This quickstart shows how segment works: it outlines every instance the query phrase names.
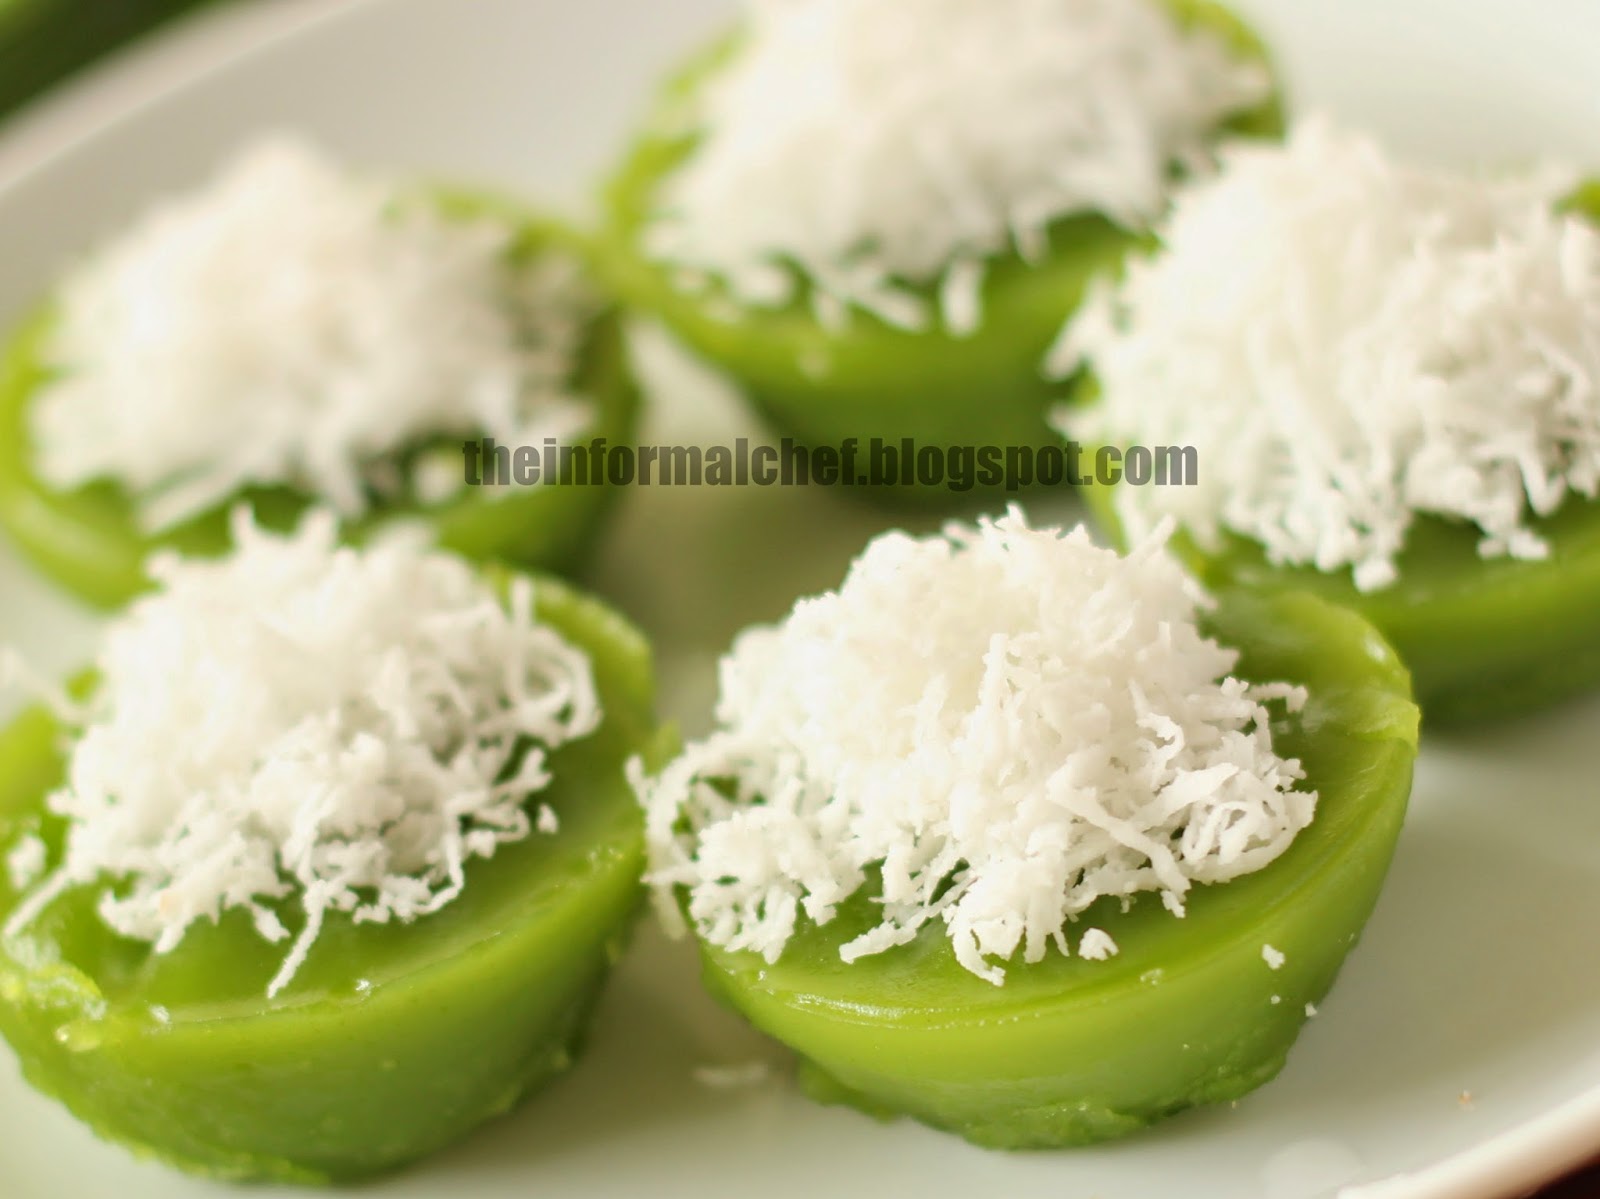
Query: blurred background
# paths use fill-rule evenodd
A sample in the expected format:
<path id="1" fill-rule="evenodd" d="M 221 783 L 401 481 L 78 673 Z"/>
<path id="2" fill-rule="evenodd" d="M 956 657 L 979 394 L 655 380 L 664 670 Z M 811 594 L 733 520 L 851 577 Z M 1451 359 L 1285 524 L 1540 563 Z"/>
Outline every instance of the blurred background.
<path id="1" fill-rule="evenodd" d="M 40 93 L 94 63 L 99 58 L 192 10 L 215 6 L 228 0 L 0 0 L 0 123 Z"/>

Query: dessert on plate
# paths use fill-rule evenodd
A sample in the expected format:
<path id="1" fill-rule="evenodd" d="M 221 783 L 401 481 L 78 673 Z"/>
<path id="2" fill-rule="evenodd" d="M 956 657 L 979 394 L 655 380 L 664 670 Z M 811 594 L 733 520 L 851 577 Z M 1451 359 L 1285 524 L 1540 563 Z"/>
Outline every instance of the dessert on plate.
<path id="1" fill-rule="evenodd" d="M 741 1014 L 800 1055 L 803 1085 L 816 1098 L 914 1118 L 990 1147 L 1033 1148 L 1085 1144 L 1125 1134 L 1191 1106 L 1235 1099 L 1273 1077 L 1361 931 L 1385 876 L 1409 797 L 1418 721 L 1404 666 L 1363 619 L 1304 593 L 1206 595 L 1153 537 L 1122 558 L 1076 530 L 1032 529 L 1017 514 L 922 540 L 889 533 L 870 544 L 837 591 L 800 601 L 781 623 L 744 632 L 722 663 L 716 729 L 659 770 L 633 769 L 647 821 L 651 882 L 664 917 L 698 938 L 708 984 Z"/>
<path id="2" fill-rule="evenodd" d="M 0 1026 L 28 1080 L 106 1138 L 189 1171 L 228 1180 L 347 1181 L 402 1165 L 454 1141 L 569 1067 L 596 995 L 642 901 L 643 828 L 623 767 L 633 754 L 655 755 L 650 654 L 638 634 L 608 608 L 552 580 L 474 564 L 396 532 L 361 548 L 338 545 L 336 516 L 319 510 L 288 536 L 264 532 L 239 510 L 230 553 L 211 561 L 159 553 L 151 566 L 156 586 L 111 623 L 95 668 L 0 737 Z"/>

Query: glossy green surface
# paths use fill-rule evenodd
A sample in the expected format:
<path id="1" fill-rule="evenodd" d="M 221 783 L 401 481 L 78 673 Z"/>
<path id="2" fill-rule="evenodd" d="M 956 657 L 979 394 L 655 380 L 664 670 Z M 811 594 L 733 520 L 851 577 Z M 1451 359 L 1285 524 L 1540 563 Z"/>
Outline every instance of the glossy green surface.
<path id="1" fill-rule="evenodd" d="M 1305 710 L 1274 725 L 1276 751 L 1301 759 L 1320 800 L 1314 823 L 1269 867 L 1225 885 L 1196 887 L 1180 921 L 1147 894 L 1122 913 L 1113 901 L 1089 910 L 1079 928 L 1103 927 L 1121 950 L 1105 963 L 1051 955 L 1038 964 L 1012 963 L 1004 986 L 994 987 L 960 967 L 940 926 L 900 949 L 846 966 L 838 957 L 838 946 L 876 922 L 870 903 L 857 899 L 827 928 L 805 927 L 774 966 L 753 955 L 705 949 L 705 974 L 712 988 L 763 1030 L 800 1053 L 807 1087 L 820 1100 L 852 1103 L 878 1114 L 904 1113 L 989 1147 L 1032 1148 L 1085 1144 L 1128 1133 L 1187 1107 L 1238 1098 L 1277 1074 L 1306 1017 L 1306 1004 L 1321 1002 L 1372 909 L 1389 864 L 1408 801 L 1418 728 L 1406 671 L 1375 631 L 1359 618 L 1308 595 L 1228 596 L 1212 622 L 1215 636 L 1241 649 L 1243 677 L 1304 683 L 1312 697 Z M 1262 958 L 1266 943 L 1287 955 L 1276 972 Z"/>
<path id="2" fill-rule="evenodd" d="M 163 958 L 109 931 L 96 915 L 92 890 L 70 891 L 18 937 L 0 946 L 0 1026 L 34 1087 L 60 1100 L 103 1136 L 192 1171 L 228 1179 L 343 1180 L 395 1167 L 452 1142 L 570 1065 L 597 990 L 620 950 L 641 899 L 642 823 L 621 766 L 629 754 L 663 748 L 653 722 L 650 656 L 638 634 L 607 608 L 542 579 L 536 595 L 541 618 L 591 655 L 606 716 L 599 732 L 552 754 L 553 785 L 539 796 L 560 815 L 559 833 L 533 836 L 469 865 L 464 894 L 439 912 L 409 925 L 357 925 L 334 913 L 292 985 L 271 1002 L 264 994 L 287 949 L 263 942 L 240 912 L 193 929 L 179 948 Z M 61 776 L 54 721 L 35 710 L 0 737 L 0 853 L 40 820 L 42 798 Z M 17 899 L 0 879 L 0 921 Z M 48 817 L 43 828 L 54 852 L 62 829 Z M 282 910 L 287 925 L 299 927 L 292 903 Z"/>
<path id="3" fill-rule="evenodd" d="M 96 607 L 116 608 L 149 586 L 143 565 L 154 548 L 172 547 L 192 556 L 212 556 L 229 548 L 228 505 L 153 538 L 139 527 L 125 491 L 107 480 L 64 494 L 43 483 L 34 472 L 28 407 L 48 373 L 43 359 L 53 320 L 46 310 L 17 332 L 0 362 L 0 526 L 44 573 Z M 476 560 L 503 561 L 529 569 L 566 571 L 580 562 L 616 492 L 610 487 L 519 487 L 507 493 L 470 487 L 443 504 L 426 505 L 414 500 L 385 504 L 347 532 L 356 541 L 392 519 L 420 518 L 435 527 L 440 545 Z M 632 440 L 641 399 L 627 361 L 620 312 L 608 309 L 591 324 L 574 377 L 576 391 L 593 399 L 597 417 L 585 437 L 607 437 L 614 444 Z M 549 246 L 587 255 L 587 248 L 561 227 L 531 219 L 510 204 L 491 197 L 440 192 L 432 198 L 449 212 L 500 217 L 519 229 L 512 266 L 521 268 Z M 252 489 L 237 499 L 249 501 L 263 526 L 286 531 L 295 525 L 314 498 L 287 488 Z M 463 467 L 459 438 L 415 449 L 399 461 L 403 469 L 415 453 L 433 449 Z"/>
<path id="4" fill-rule="evenodd" d="M 1600 686 L 1600 503 L 1571 501 L 1555 515 L 1535 525 L 1551 546 L 1550 558 L 1536 562 L 1480 558 L 1475 529 L 1433 518 L 1418 518 L 1397 561 L 1401 577 L 1390 587 L 1371 593 L 1358 592 L 1347 570 L 1337 573 L 1269 564 L 1258 544 L 1230 536 L 1221 552 L 1203 552 L 1182 537 L 1173 546 L 1211 587 L 1243 586 L 1263 592 L 1310 591 L 1359 612 L 1382 631 L 1412 671 L 1418 700 L 1430 727 L 1520 715 L 1546 707 Z M 1112 489 L 1092 490 L 1089 501 L 1106 526 L 1112 525 L 1106 502 Z"/>
<path id="5" fill-rule="evenodd" d="M 641 139 L 606 191 L 610 226 L 601 261 L 614 289 L 634 305 L 659 316 L 686 343 L 732 377 L 779 430 L 813 444 L 837 444 L 848 438 L 914 439 L 925 445 L 1038 445 L 1055 441 L 1044 419 L 1049 409 L 1073 394 L 1075 385 L 1048 382 L 1040 373 L 1046 352 L 1093 277 L 1118 265 L 1143 242 L 1099 215 L 1062 219 L 1049 230 L 1049 251 L 1036 266 L 1013 254 L 991 262 L 983 291 L 984 324 L 972 337 L 955 337 L 938 328 L 910 334 L 857 310 L 844 330 L 827 330 L 814 319 L 803 277 L 797 301 L 782 309 L 745 311 L 723 320 L 728 299 L 717 290 L 692 295 L 676 288 L 672 271 L 643 258 L 638 245 L 662 184 L 685 160 L 697 144 L 674 115 L 737 46 L 732 38 L 694 60 L 664 91 L 656 125 Z M 1265 59 L 1261 43 L 1237 19 L 1207 0 L 1169 0 L 1185 21 L 1214 28 L 1248 55 Z M 1229 131 L 1275 137 L 1282 129 L 1277 100 L 1229 124 Z M 937 285 L 908 288 L 933 301 Z M 900 489 L 910 499 L 917 489 Z"/>
<path id="6" fill-rule="evenodd" d="M 1412 673 L 1418 701 L 1430 726 L 1516 716 L 1544 708 L 1600 686 L 1600 502 L 1571 499 L 1554 515 L 1533 523 L 1552 551 L 1546 560 L 1483 559 L 1477 550 L 1481 539 L 1474 526 L 1427 516 L 1417 517 L 1397 562 L 1400 578 L 1391 586 L 1368 594 L 1357 591 L 1348 569 L 1333 573 L 1269 563 L 1260 545 L 1237 535 L 1226 536 L 1220 549 L 1205 551 L 1180 534 L 1173 546 L 1210 587 L 1241 586 L 1264 592 L 1309 591 L 1361 613 L 1392 643 Z M 1084 488 L 1084 495 L 1102 528 L 1120 541 L 1120 524 L 1112 507 L 1116 488 Z M 1566 207 L 1600 223 L 1599 179 L 1577 192 Z"/>

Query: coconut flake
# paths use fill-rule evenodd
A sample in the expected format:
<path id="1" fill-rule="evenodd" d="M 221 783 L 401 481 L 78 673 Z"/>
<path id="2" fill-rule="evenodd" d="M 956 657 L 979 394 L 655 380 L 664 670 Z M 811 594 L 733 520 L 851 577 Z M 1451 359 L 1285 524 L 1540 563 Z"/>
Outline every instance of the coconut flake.
<path id="1" fill-rule="evenodd" d="M 43 353 L 54 376 L 30 407 L 36 466 L 43 480 L 61 491 L 108 479 L 127 490 L 145 527 L 160 530 L 213 509 L 254 485 L 302 488 L 350 519 L 404 490 L 395 457 L 432 439 L 489 436 L 511 446 L 571 438 L 590 422 L 593 403 L 569 391 L 574 362 L 593 303 L 572 256 L 551 252 L 530 269 L 513 269 L 509 257 L 515 231 L 506 221 L 450 217 L 392 182 L 353 175 L 299 139 L 275 137 L 248 146 L 207 187 L 161 204 L 68 276 Z M 423 500 L 436 503 L 464 486 L 455 449 L 455 484 L 441 495 L 437 471 L 424 475 Z"/>
<path id="2" fill-rule="evenodd" d="M 6 855 L 5 864 L 11 889 L 16 892 L 22 892 L 34 885 L 45 874 L 47 863 L 47 848 L 43 840 L 35 834 L 29 833 L 19 838 Z"/>
<path id="3" fill-rule="evenodd" d="M 756 1060 L 736 1065 L 704 1065 L 695 1067 L 692 1073 L 695 1082 L 710 1090 L 724 1091 L 750 1089 L 763 1085 L 770 1079 L 772 1072 L 771 1065 L 764 1061 Z"/>
<path id="4" fill-rule="evenodd" d="M 1127 227 L 1142 228 L 1164 208 L 1174 168 L 1202 169 L 1217 129 L 1228 117 L 1263 102 L 1271 93 L 1270 75 L 1260 63 L 1243 61 L 1209 30 L 1187 31 L 1154 0 L 753 0 L 734 58 L 705 84 L 689 108 L 668 113 L 663 127 L 702 135 L 687 161 L 666 181 L 645 240 L 648 253 L 678 267 L 681 284 L 695 291 L 715 276 L 743 306 L 782 307 L 798 294 L 794 266 L 806 277 L 822 323 L 836 326 L 853 304 L 900 328 L 926 328 L 929 306 L 909 289 L 954 273 L 943 290 L 943 320 L 958 334 L 977 326 L 978 261 L 1014 248 L 1032 260 L 1042 255 L 1050 225 L 1069 214 L 1100 213 Z"/>
<path id="5" fill-rule="evenodd" d="M 840 948 L 847 962 L 889 950 L 941 921 L 963 967 L 997 984 L 1013 954 L 1037 963 L 1053 944 L 1066 953 L 1065 927 L 1101 899 L 1153 891 L 1178 916 L 1194 883 L 1222 883 L 1270 864 L 1312 819 L 1316 795 L 1295 789 L 1301 766 L 1273 753 L 1267 702 L 1303 703 L 1298 688 L 1254 687 L 1232 675 L 1238 654 L 1201 634 L 1195 621 L 1208 599 L 1153 537 L 1125 558 L 1093 545 L 1085 531 L 1032 530 L 1015 508 L 1006 517 L 921 540 L 897 533 L 875 539 L 853 566 L 839 591 L 800 601 L 785 622 L 744 632 L 722 664 L 716 730 L 649 779 L 636 762 L 630 773 L 644 807 L 657 905 L 671 914 L 680 888 L 694 929 L 712 944 L 777 960 L 802 920 L 826 926 L 846 900 L 864 891 L 877 904 L 878 924 Z M 1106 948 L 1090 930 L 1085 957 Z"/>
<path id="6" fill-rule="evenodd" d="M 150 568 L 162 589 L 134 604 L 106 633 L 94 696 L 72 732 L 66 784 L 47 798 L 47 809 L 68 822 L 63 862 L 17 909 L 4 931 L 15 937 L 69 887 L 101 887 L 98 913 L 112 930 L 170 953 L 195 923 L 242 909 L 268 942 L 292 937 L 279 913 L 298 907 L 301 929 L 268 993 L 275 996 L 295 977 L 329 913 L 345 913 L 357 923 L 410 922 L 440 910 L 462 894 L 468 863 L 532 834 L 526 800 L 549 785 L 549 750 L 593 732 L 602 716 L 588 657 L 536 619 L 535 591 L 526 578 L 513 582 L 507 603 L 466 562 L 395 537 L 361 550 L 337 546 L 335 517 L 318 511 L 291 537 L 270 536 L 236 513 L 234 555 L 211 563 L 159 555 Z"/>
<path id="7" fill-rule="evenodd" d="M 1483 557 L 1543 558 L 1549 550 L 1534 523 L 1574 497 L 1593 498 L 1600 483 L 1600 229 L 1558 209 L 1577 177 L 1557 168 L 1492 179 L 1398 163 L 1371 140 L 1318 118 L 1303 124 L 1283 148 L 1240 143 L 1225 151 L 1220 175 L 1179 192 L 1154 259 L 1131 264 L 1121 285 L 1106 284 L 1068 325 L 1049 365 L 1055 374 L 1086 366 L 1099 382 L 1100 403 L 1058 420 L 1066 435 L 1092 443 L 1183 444 L 1227 468 L 1209 470 L 1197 486 L 1120 488 L 1113 501 L 1124 526 L 1136 537 L 1172 515 L 1210 547 L 1228 530 L 1258 542 L 1273 563 L 1351 570 L 1357 587 L 1372 592 L 1396 581 L 1396 560 L 1418 513 L 1476 525 Z"/>
<path id="8" fill-rule="evenodd" d="M 1079 944 L 1079 955 L 1086 960 L 1103 961 L 1119 953 L 1119 948 L 1112 937 L 1101 929 L 1091 928 L 1082 937 Z"/>

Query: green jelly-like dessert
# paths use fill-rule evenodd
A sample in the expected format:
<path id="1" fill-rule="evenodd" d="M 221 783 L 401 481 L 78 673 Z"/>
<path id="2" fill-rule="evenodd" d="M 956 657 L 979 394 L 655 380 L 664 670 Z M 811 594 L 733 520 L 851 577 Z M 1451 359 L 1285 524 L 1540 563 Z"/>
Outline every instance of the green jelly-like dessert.
<path id="1" fill-rule="evenodd" d="M 1053 441 L 1045 420 L 1050 407 L 1075 395 L 1076 383 L 1043 379 L 1039 365 L 1065 317 L 1077 307 L 1092 279 L 1148 246 L 1148 236 L 1097 213 L 1070 214 L 1048 223 L 1039 252 L 1025 257 L 1014 249 L 984 259 L 980 322 L 972 331 L 954 332 L 936 317 L 921 328 L 902 327 L 871 311 L 853 307 L 838 325 L 821 321 L 813 308 L 814 283 L 792 263 L 774 267 L 793 275 L 794 297 L 779 307 L 743 303 L 714 277 L 704 286 L 684 287 L 681 268 L 652 255 L 645 244 L 667 187 L 705 137 L 694 126 L 695 103 L 741 50 L 737 33 L 701 54 L 664 87 L 655 119 L 607 186 L 608 231 L 603 243 L 606 278 L 629 303 L 660 318 L 685 344 L 730 377 L 777 430 L 817 446 L 877 438 L 897 448 L 908 438 L 925 446 L 1044 444 Z M 1242 59 L 1265 62 L 1262 44 L 1234 15 L 1207 0 L 1169 0 L 1183 26 L 1215 31 Z M 1215 135 L 1277 136 L 1283 124 L 1276 96 L 1227 120 Z M 936 313 L 940 308 L 941 281 L 895 280 L 897 286 Z M 932 498 L 937 492 L 888 480 L 882 497 Z"/>
<path id="2" fill-rule="evenodd" d="M 906 1114 L 985 1146 L 1012 1149 L 1085 1145 L 1130 1133 L 1188 1108 L 1241 1098 L 1278 1074 L 1305 1021 L 1328 992 L 1371 912 L 1388 869 L 1409 799 L 1418 725 L 1405 669 L 1380 636 L 1360 618 L 1309 595 L 1226 595 L 1210 621 L 1213 636 L 1242 651 L 1241 677 L 1298 682 L 1310 692 L 1306 708 L 1273 728 L 1275 749 L 1300 760 L 1319 797 L 1316 817 L 1281 857 L 1256 873 L 1191 892 L 1185 918 L 1176 919 L 1148 895 L 1124 912 L 1110 899 L 1081 918 L 1111 935 L 1120 952 L 1107 962 L 1058 957 L 1008 967 L 1004 985 L 995 987 L 960 967 L 941 926 L 927 928 L 909 945 L 845 965 L 838 948 L 874 923 L 870 903 L 857 897 L 833 925 L 805 927 L 777 962 L 708 947 L 703 951 L 707 985 L 757 1026 L 800 1054 L 802 1084 L 817 1100 L 850 1104 L 876 1115 Z M 1282 953 L 1275 970 L 1266 954 Z"/>
<path id="3" fill-rule="evenodd" d="M 1065 428 L 1102 445 L 1186 441 L 1200 477 L 1177 489 L 1117 482 L 1082 490 L 1099 526 L 1117 542 L 1129 521 L 1177 518 L 1173 547 L 1209 588 L 1312 593 L 1352 609 L 1380 630 L 1408 666 L 1427 723 L 1440 727 L 1526 714 L 1591 690 L 1600 680 L 1600 506 L 1592 496 L 1595 354 L 1591 279 L 1600 262 L 1600 184 L 1504 182 L 1433 174 L 1377 156 L 1367 141 L 1318 126 L 1293 138 L 1281 159 L 1242 160 L 1218 178 L 1227 193 L 1179 200 L 1173 248 L 1149 261 L 1143 290 L 1131 279 L 1128 313 L 1149 302 L 1163 329 L 1103 337 L 1087 358 L 1103 356 L 1113 374 L 1102 399 L 1062 421 Z M 1163 302 L 1202 258 L 1232 249 L 1201 216 L 1255 200 L 1296 233 L 1252 252 L 1253 230 L 1236 231 L 1249 295 L 1293 258 L 1293 294 L 1329 289 L 1309 304 L 1340 315 L 1305 317 L 1300 334 L 1285 340 L 1275 316 L 1254 320 L 1231 310 L 1199 319 L 1224 332 L 1197 352 L 1193 325 L 1174 334 Z M 1349 281 L 1335 276 L 1344 268 L 1303 247 L 1323 224 L 1367 222 L 1393 242 L 1392 219 L 1420 221 L 1401 197 L 1420 192 L 1419 213 L 1436 218 L 1421 250 L 1385 245 Z M 1324 210 L 1301 210 L 1286 186 L 1360 160 L 1375 182 L 1343 202 L 1323 197 Z M 1360 549 L 1321 563 L 1317 538 L 1362 546 L 1375 527 L 1390 535 L 1399 517 L 1399 535 L 1378 582 L 1360 585 Z M 1229 390 L 1182 391 L 1165 385 L 1170 378 L 1212 379 L 1248 340 L 1261 347 L 1261 364 Z M 1259 513 L 1256 475 L 1280 479 L 1291 481 L 1327 509 L 1317 514 L 1304 499 Z M 1402 414 L 1393 421 L 1354 402 L 1385 385 L 1400 395 L 1378 404 Z M 1268 553 L 1261 529 L 1298 539 L 1294 553 Z M 1318 423 L 1356 431 L 1335 444 Z M 1200 522 L 1187 498 L 1204 493 Z M 1354 355 L 1359 374 L 1338 375 Z M 1384 511 L 1401 496 L 1408 511 Z M 1350 293 L 1365 287 L 1352 315 Z"/>
<path id="4" fill-rule="evenodd" d="M 114 609 L 150 587 L 145 562 L 157 548 L 210 557 L 229 548 L 229 511 L 247 503 L 263 526 L 284 531 L 330 497 L 298 482 L 249 483 L 202 511 L 152 530 L 141 518 L 135 498 L 117 478 L 101 477 L 67 489 L 53 486 L 40 472 L 33 411 L 42 391 L 62 378 L 52 346 L 61 322 L 58 302 L 50 302 L 16 332 L 0 360 L 0 526 L 45 574 L 95 606 Z M 449 394 L 439 429 L 359 463 L 373 487 L 360 514 L 344 520 L 346 536 L 357 543 L 393 521 L 422 522 L 432 528 L 437 544 L 475 560 L 498 561 L 526 569 L 567 573 L 581 564 L 617 494 L 609 486 L 516 486 L 513 479 L 498 479 L 503 486 L 468 486 L 468 481 L 494 482 L 464 460 L 464 442 L 479 442 L 491 432 L 462 422 L 463 395 Z M 642 399 L 627 358 L 620 311 L 604 299 L 589 267 L 590 246 L 574 232 L 495 196 L 438 187 L 407 198 L 458 223 L 508 229 L 504 287 L 513 297 L 556 257 L 576 266 L 577 284 L 594 303 L 584 311 L 566 383 L 571 396 L 590 406 L 582 428 L 561 438 L 562 446 L 604 437 L 615 444 L 632 440 Z M 315 347 L 292 344 L 292 332 L 283 336 L 285 360 L 316 359 Z M 421 481 L 424 475 L 450 484 L 437 493 Z M 348 385 L 348 380 L 329 379 L 327 387 Z"/>
<path id="5" fill-rule="evenodd" d="M 111 931 L 97 910 L 102 886 L 74 886 L 0 945 L 0 1027 L 33 1087 L 59 1100 L 101 1136 L 182 1169 L 220 1179 L 323 1183 L 356 1179 L 400 1166 L 451 1143 L 569 1068 L 580 1046 L 596 994 L 622 948 L 641 896 L 642 835 L 622 764 L 655 740 L 650 655 L 638 633 L 605 606 L 543 577 L 535 582 L 539 620 L 588 657 L 604 716 L 596 732 L 556 748 L 547 759 L 551 783 L 535 797 L 559 814 L 559 824 L 465 863 L 465 887 L 454 901 L 412 922 L 360 923 L 332 910 L 292 982 L 269 1000 L 266 988 L 283 965 L 285 947 L 265 942 L 239 908 L 194 925 L 171 953 Z M 0 737 L 0 849 L 9 854 L 37 834 L 53 867 L 63 853 L 64 821 L 44 809 L 45 796 L 63 782 L 62 726 L 47 710 L 32 710 Z M 0 919 L 13 915 L 21 896 L 0 879 Z M 298 918 L 292 896 L 272 908 L 292 931 Z"/>
<path id="6" fill-rule="evenodd" d="M 1121 557 L 1074 533 L 1030 529 L 1015 516 L 921 541 L 890 533 L 867 548 L 838 590 L 801 602 L 783 624 L 747 630 L 723 662 L 717 729 L 640 785 L 656 897 L 699 938 L 707 987 L 750 1022 L 797 1053 L 806 1092 L 880 1116 L 906 1115 L 984 1146 L 1012 1149 L 1080 1146 L 1127 1134 L 1188 1108 L 1240 1098 L 1275 1076 L 1362 932 L 1386 876 L 1407 809 L 1420 724 L 1404 665 L 1367 621 L 1310 594 L 1203 593 L 1154 540 Z M 911 621 L 891 601 L 925 595 Z"/>
<path id="7" fill-rule="evenodd" d="M 1258 544 L 1236 535 L 1227 536 L 1219 549 L 1203 550 L 1179 533 L 1173 546 L 1210 587 L 1244 587 L 1264 594 L 1309 592 L 1357 612 L 1381 631 L 1411 671 L 1418 702 L 1432 728 L 1531 713 L 1589 691 L 1600 677 L 1600 632 L 1592 615 L 1600 603 L 1600 504 L 1570 500 L 1555 515 L 1539 520 L 1535 527 L 1551 548 L 1546 560 L 1484 559 L 1478 551 L 1479 533 L 1465 524 L 1428 517 L 1418 517 L 1396 562 L 1400 577 L 1390 587 L 1368 593 L 1358 590 L 1347 571 L 1334 573 L 1269 563 Z M 1116 537 L 1120 526 L 1111 502 L 1116 488 L 1086 488 L 1083 492 L 1101 527 Z"/>

